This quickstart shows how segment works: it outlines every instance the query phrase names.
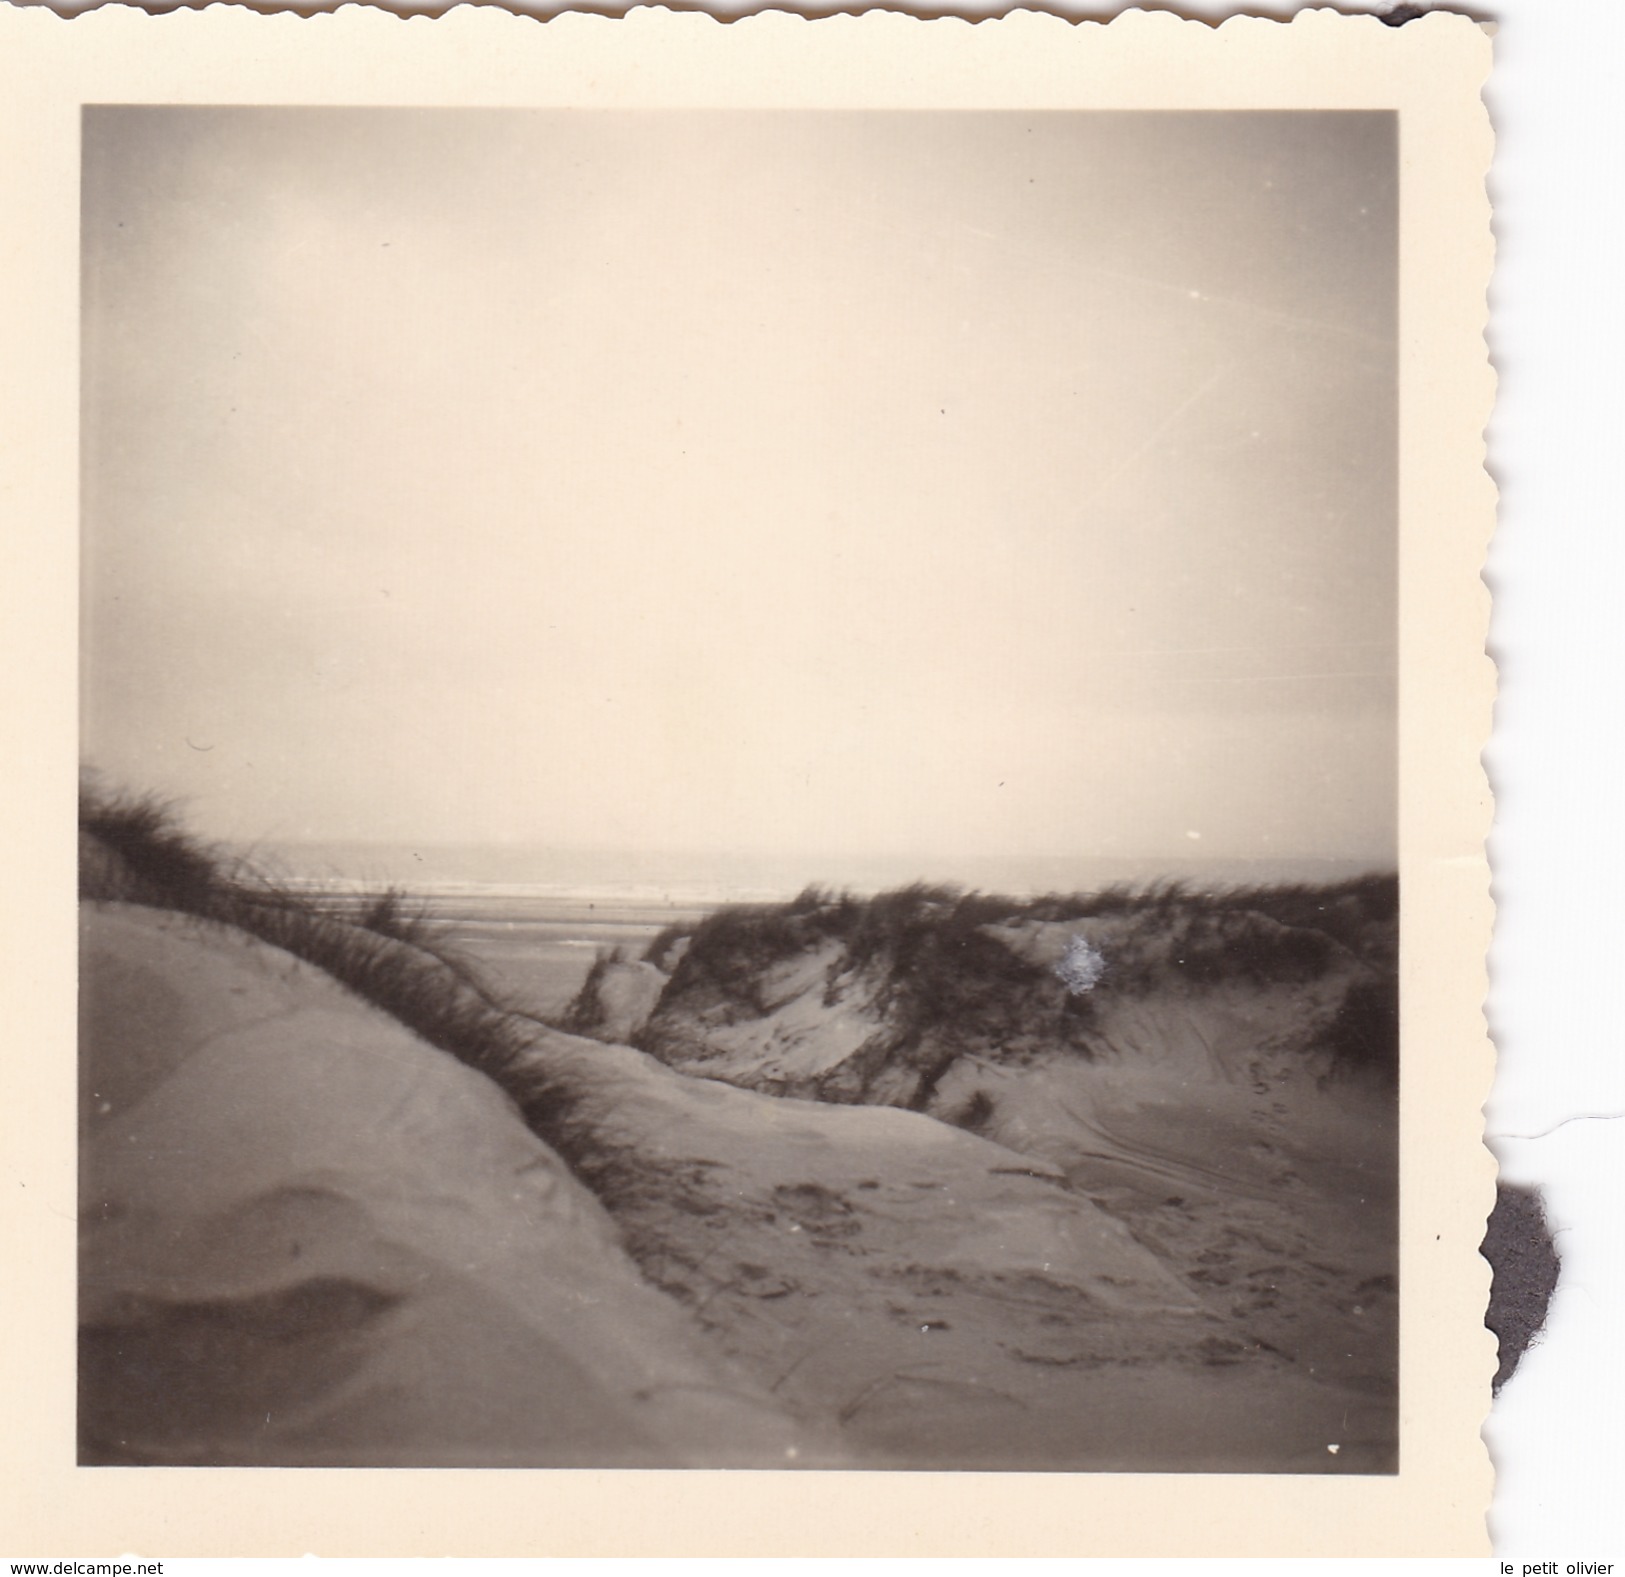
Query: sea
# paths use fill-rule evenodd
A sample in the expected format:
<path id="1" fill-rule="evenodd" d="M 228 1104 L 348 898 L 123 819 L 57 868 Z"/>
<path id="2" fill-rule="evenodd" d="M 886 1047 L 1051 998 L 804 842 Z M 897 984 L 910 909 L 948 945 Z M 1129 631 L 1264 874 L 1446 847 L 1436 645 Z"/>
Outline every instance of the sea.
<path id="1" fill-rule="evenodd" d="M 288 886 L 341 900 L 391 887 L 404 891 L 436 921 L 445 943 L 476 966 L 496 994 L 519 1011 L 554 1019 L 565 1011 L 600 952 L 638 959 L 665 927 L 691 925 L 726 905 L 785 902 L 811 886 L 866 895 L 922 881 L 1020 897 L 1091 891 L 1115 884 L 1178 878 L 1200 889 L 1285 882 L 1334 882 L 1382 868 L 1382 862 L 1311 858 L 1248 860 L 1066 856 L 1011 859 L 831 856 L 814 854 L 678 853 L 516 845 L 287 841 L 238 846 L 235 851 Z"/>

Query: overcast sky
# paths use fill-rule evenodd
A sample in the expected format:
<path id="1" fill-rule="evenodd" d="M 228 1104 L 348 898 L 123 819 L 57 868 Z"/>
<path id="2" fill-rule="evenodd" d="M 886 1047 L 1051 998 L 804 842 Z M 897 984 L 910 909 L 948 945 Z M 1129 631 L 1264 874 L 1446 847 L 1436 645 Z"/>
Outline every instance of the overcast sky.
<path id="1" fill-rule="evenodd" d="M 1395 829 L 1395 148 L 1389 115 L 636 114 L 163 109 L 87 111 L 84 202 L 85 756 L 115 782 L 180 796 L 199 831 L 225 837 L 539 842 L 569 846 L 918 855 L 950 874 L 956 855 L 1329 856 L 1391 864 Z"/>

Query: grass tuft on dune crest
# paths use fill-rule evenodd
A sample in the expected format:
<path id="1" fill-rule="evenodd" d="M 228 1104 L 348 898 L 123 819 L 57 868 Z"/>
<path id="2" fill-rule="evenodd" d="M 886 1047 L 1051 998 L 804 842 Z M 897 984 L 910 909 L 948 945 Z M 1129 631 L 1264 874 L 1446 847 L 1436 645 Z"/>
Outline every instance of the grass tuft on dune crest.
<path id="1" fill-rule="evenodd" d="M 110 794 L 93 784 L 81 784 L 80 897 L 91 900 L 128 902 L 176 911 L 240 929 L 321 968 L 356 994 L 459 1060 L 497 1078 L 513 1067 L 527 1045 L 522 1023 L 489 998 L 477 974 L 449 948 L 425 909 L 393 887 L 377 894 L 326 896 L 288 889 L 264 873 L 197 840 L 182 829 L 172 806 L 156 797 Z"/>
<path id="2" fill-rule="evenodd" d="M 592 1037 L 605 1024 L 606 1008 L 603 998 L 603 986 L 612 969 L 627 962 L 627 954 L 621 946 L 600 948 L 581 986 L 560 1017 L 555 1021 L 560 1029 L 568 1033 Z"/>
<path id="3" fill-rule="evenodd" d="M 875 1003 L 897 1034 L 891 1057 L 929 1056 L 923 1087 L 928 1095 L 938 1063 L 947 1067 L 960 1048 L 1014 1037 L 1018 1019 L 1030 1024 L 1033 1000 L 1054 998 L 1056 1009 L 1048 1036 L 1087 1057 L 1097 1013 L 1106 1000 L 1233 985 L 1259 990 L 1300 987 L 1343 972 L 1352 979 L 1325 1046 L 1339 1069 L 1397 1075 L 1397 877 L 1377 874 L 1336 883 L 1196 889 L 1184 882 L 1168 881 L 1022 900 L 923 882 L 865 899 L 812 886 L 788 904 L 733 906 L 685 928 L 669 926 L 651 945 L 644 958 L 672 970 L 671 999 L 712 996 L 740 1017 L 766 1016 L 772 971 L 794 957 L 829 950 L 829 1002 L 857 976 L 872 983 Z M 1013 943 L 1021 926 L 1102 921 L 1108 928 L 1099 983 L 1090 993 L 1065 993 Z M 668 963 L 688 940 L 674 969 Z"/>

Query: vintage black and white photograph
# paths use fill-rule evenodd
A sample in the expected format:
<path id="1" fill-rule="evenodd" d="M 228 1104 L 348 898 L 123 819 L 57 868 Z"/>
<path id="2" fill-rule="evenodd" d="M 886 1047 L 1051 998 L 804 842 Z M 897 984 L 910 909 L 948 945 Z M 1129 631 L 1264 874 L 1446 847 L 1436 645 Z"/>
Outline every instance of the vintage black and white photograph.
<path id="1" fill-rule="evenodd" d="M 1399 1469 L 1399 723 L 1399 136 L 1392 110 L 507 109 L 88 104 L 82 113 L 79 1463 L 87 1465 L 837 1469 L 1388 1476 Z"/>

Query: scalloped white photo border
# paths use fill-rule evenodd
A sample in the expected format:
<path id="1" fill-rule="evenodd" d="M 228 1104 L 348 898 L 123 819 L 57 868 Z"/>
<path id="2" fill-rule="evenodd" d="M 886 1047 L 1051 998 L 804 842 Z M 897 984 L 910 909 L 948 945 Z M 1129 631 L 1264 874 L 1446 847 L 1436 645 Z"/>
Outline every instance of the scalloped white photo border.
<path id="1" fill-rule="evenodd" d="M 37 8 L 0 11 L 0 342 L 7 346 L 0 470 L 12 571 L 0 596 L 7 714 L 16 753 L 0 948 L 21 965 L 0 1172 L 13 1307 L 4 1345 L 8 1410 L 0 1475 L 22 1517 L 11 1538 L 19 1553 L 194 1555 L 1405 1556 L 1484 1556 L 1491 1473 L 1481 1437 L 1495 1348 L 1482 1320 L 1490 1273 L 1477 1252 L 1494 1187 L 1481 1116 L 1494 1065 L 1483 1018 L 1491 908 L 1484 848 L 1491 803 L 1479 756 L 1489 732 L 1495 677 L 1484 651 L 1489 596 L 1479 576 L 1495 515 L 1482 441 L 1495 387 L 1484 340 L 1492 245 L 1485 181 L 1492 141 L 1482 98 L 1490 39 L 1467 19 L 1436 14 L 1400 29 L 1328 12 L 1211 25 L 1137 12 L 1102 25 L 1022 13 L 975 25 L 877 13 L 812 22 L 774 12 L 732 24 L 645 8 L 620 21 L 571 14 L 543 23 L 480 7 L 409 21 L 355 7 L 309 19 L 215 8 L 156 17 L 114 6 L 66 21 Z M 74 795 L 77 755 L 78 132 L 83 103 L 649 107 L 1393 108 L 1399 113 L 1401 161 L 1401 464 L 1400 733 L 1402 925 L 1401 1468 L 1389 1478 L 1202 1475 L 135 1469 L 74 1466 Z"/>

